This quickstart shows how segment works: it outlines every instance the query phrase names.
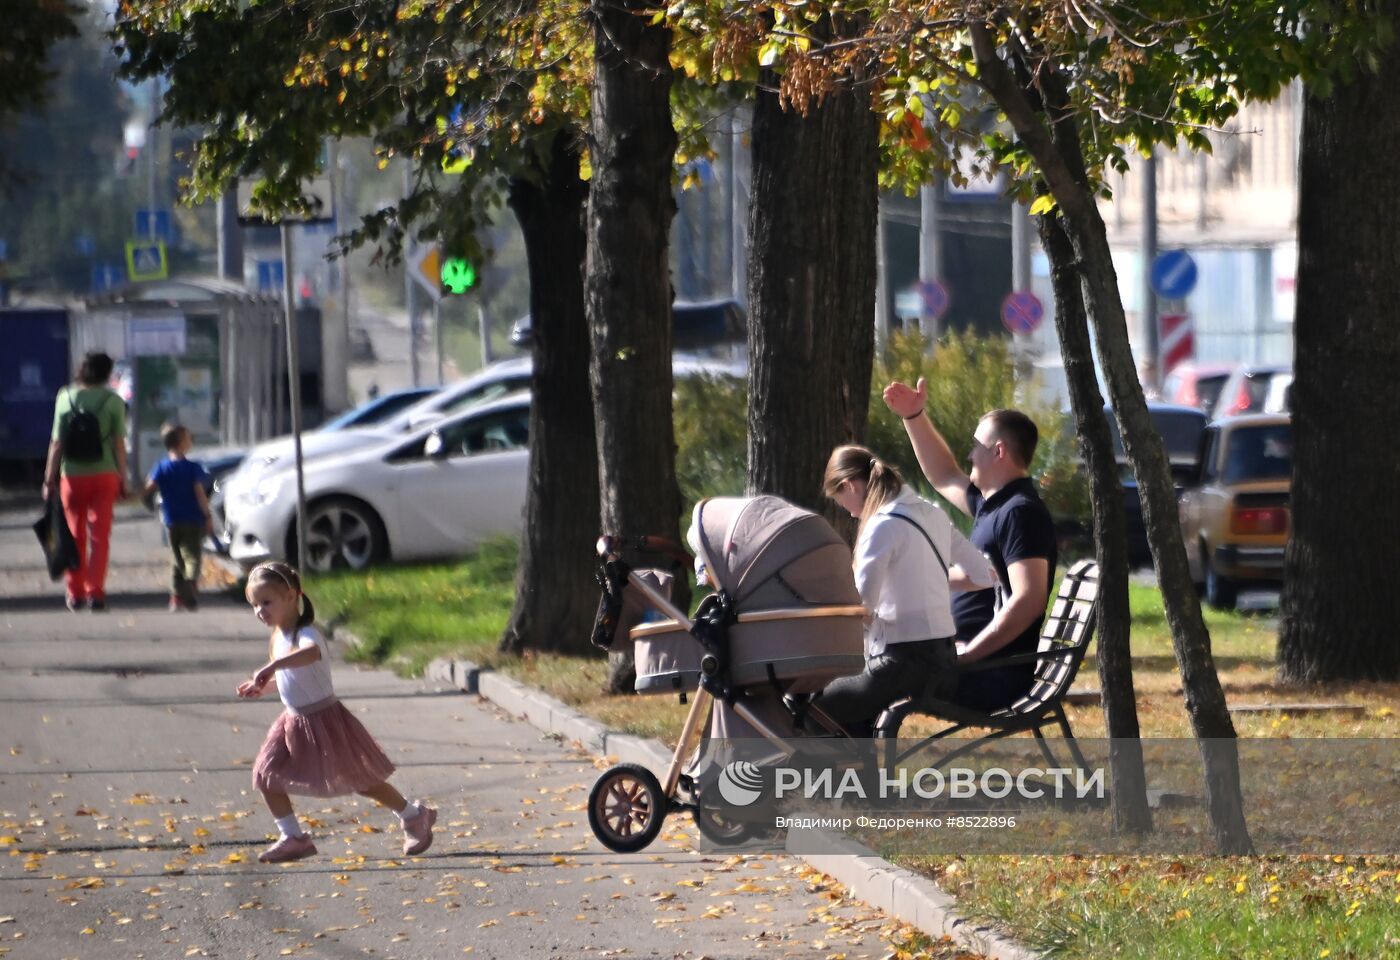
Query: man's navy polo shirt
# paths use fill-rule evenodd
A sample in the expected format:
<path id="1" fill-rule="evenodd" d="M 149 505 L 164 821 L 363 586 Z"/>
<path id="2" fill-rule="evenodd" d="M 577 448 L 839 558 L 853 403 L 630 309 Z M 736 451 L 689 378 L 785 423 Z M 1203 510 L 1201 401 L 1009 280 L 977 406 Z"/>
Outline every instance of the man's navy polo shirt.
<path id="1" fill-rule="evenodd" d="M 1048 561 L 1047 588 L 1053 590 L 1058 554 L 1053 521 L 1030 478 L 1018 478 L 999 490 L 990 498 L 985 498 L 971 482 L 967 489 L 968 506 L 975 521 L 969 538 L 974 545 L 989 557 L 1004 587 L 1009 584 L 1007 568 L 1012 562 L 1041 557 Z M 995 590 L 955 593 L 952 607 L 959 640 L 972 640 L 991 620 L 994 614 Z M 1020 636 L 995 653 L 992 657 L 1035 652 L 1043 619 L 1043 612 Z M 1025 668 L 1028 675 L 1032 667 Z"/>

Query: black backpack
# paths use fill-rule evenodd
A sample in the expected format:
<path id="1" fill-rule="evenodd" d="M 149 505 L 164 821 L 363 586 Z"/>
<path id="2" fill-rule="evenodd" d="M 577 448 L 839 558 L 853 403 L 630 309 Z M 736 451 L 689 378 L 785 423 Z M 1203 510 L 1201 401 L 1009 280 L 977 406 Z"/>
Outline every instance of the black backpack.
<path id="1" fill-rule="evenodd" d="M 70 409 L 63 435 L 63 454 L 66 458 L 75 462 L 88 463 L 99 461 L 104 457 L 104 434 L 97 414 L 78 406 L 70 387 L 69 391 Z M 102 403 L 98 409 L 102 409 Z"/>

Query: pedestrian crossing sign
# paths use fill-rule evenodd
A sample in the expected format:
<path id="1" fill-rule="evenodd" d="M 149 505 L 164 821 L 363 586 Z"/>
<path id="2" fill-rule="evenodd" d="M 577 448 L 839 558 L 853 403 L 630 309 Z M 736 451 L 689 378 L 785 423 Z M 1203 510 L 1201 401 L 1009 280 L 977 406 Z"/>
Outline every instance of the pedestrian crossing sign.
<path id="1" fill-rule="evenodd" d="M 128 240 L 125 245 L 126 260 L 128 276 L 132 282 L 148 281 L 165 279 L 168 275 L 168 263 L 165 243 L 161 241 L 143 240 Z"/>

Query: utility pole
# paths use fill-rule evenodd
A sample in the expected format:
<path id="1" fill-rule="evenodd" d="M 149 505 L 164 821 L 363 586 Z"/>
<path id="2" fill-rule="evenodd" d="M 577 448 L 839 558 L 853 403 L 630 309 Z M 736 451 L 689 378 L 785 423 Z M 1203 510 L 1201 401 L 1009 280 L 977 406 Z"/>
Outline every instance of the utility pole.
<path id="1" fill-rule="evenodd" d="M 924 184 L 920 189 L 919 250 L 919 280 L 924 281 L 938 281 L 941 271 L 941 246 L 938 230 L 938 183 Z M 931 345 L 940 336 L 939 319 L 921 308 L 920 328 Z"/>
<path id="2" fill-rule="evenodd" d="M 403 279 L 405 290 L 405 300 L 408 317 L 409 350 L 412 386 L 417 387 L 422 386 L 418 339 L 418 295 L 417 286 L 412 276 L 409 258 L 414 250 L 411 238 L 406 231 L 404 238 L 403 253 Z M 413 191 L 413 179 L 412 162 L 407 156 L 404 160 L 404 198 L 406 201 Z"/>
<path id="3" fill-rule="evenodd" d="M 1153 383 L 1143 385 L 1155 388 L 1160 387 L 1159 353 L 1159 338 L 1156 295 L 1152 283 L 1152 266 L 1158 255 L 1157 186 L 1157 162 L 1155 148 L 1143 163 L 1143 196 L 1141 229 L 1142 263 L 1141 279 L 1142 313 L 1145 350 L 1144 361 L 1151 366 Z"/>
<path id="4" fill-rule="evenodd" d="M 875 308 L 875 331 L 877 356 L 883 358 L 888 345 L 891 326 L 887 261 L 886 254 L 886 236 L 883 197 L 877 197 L 877 219 L 875 235 L 877 280 Z"/>
<path id="5" fill-rule="evenodd" d="M 339 302 L 335 311 L 323 310 L 321 326 L 322 409 L 338 413 L 350 407 L 348 378 L 349 350 L 348 314 L 343 305 L 345 287 L 344 276 L 348 261 L 344 257 L 331 261 L 331 268 L 334 272 Z M 337 220 L 332 221 L 332 236 L 343 201 L 339 175 L 337 141 L 331 138 L 328 142 L 326 172 L 330 187 L 331 208 Z M 325 257 L 327 251 L 322 251 L 321 256 Z"/>
<path id="6" fill-rule="evenodd" d="M 149 89 L 149 107 L 151 120 L 148 137 L 148 162 L 147 166 L 148 178 L 147 188 L 148 196 L 148 239 L 156 240 L 157 181 L 156 152 L 158 137 L 157 119 L 160 111 L 160 82 L 158 78 L 152 78 Z"/>
<path id="7" fill-rule="evenodd" d="M 293 285 L 293 247 L 290 223 L 284 220 L 280 226 L 283 263 L 283 286 L 285 321 L 287 336 L 288 390 L 295 457 L 296 491 L 297 570 L 304 574 L 307 567 L 307 524 L 303 461 L 302 426 L 298 327 Z"/>
<path id="8" fill-rule="evenodd" d="M 1012 290 L 1018 292 L 1030 292 L 1032 285 L 1031 257 L 1032 251 L 1030 217 L 1027 205 L 1018 201 L 1013 201 L 1011 211 L 1012 267 Z"/>
<path id="9" fill-rule="evenodd" d="M 244 278 L 243 267 L 244 258 L 242 230 L 238 222 L 237 193 L 236 188 L 230 188 L 220 196 L 217 206 L 217 222 L 218 244 L 217 256 L 219 276 L 224 279 L 241 284 Z"/>
<path id="10" fill-rule="evenodd" d="M 747 234 L 748 210 L 744 195 L 740 166 L 745 154 L 742 148 L 742 128 L 741 105 L 735 104 L 729 118 L 730 161 L 729 168 L 730 217 L 730 263 L 731 281 L 730 290 L 732 298 L 742 304 L 747 304 Z"/>

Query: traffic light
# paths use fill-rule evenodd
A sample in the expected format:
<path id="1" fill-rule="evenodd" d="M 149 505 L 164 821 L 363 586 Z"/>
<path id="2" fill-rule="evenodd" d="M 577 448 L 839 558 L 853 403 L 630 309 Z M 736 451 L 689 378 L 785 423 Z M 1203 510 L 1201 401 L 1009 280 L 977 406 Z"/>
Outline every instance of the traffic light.
<path id="1" fill-rule="evenodd" d="M 443 260 L 440 274 L 443 292 L 447 294 L 466 294 L 477 284 L 477 271 L 475 265 L 465 257 L 448 257 Z"/>

